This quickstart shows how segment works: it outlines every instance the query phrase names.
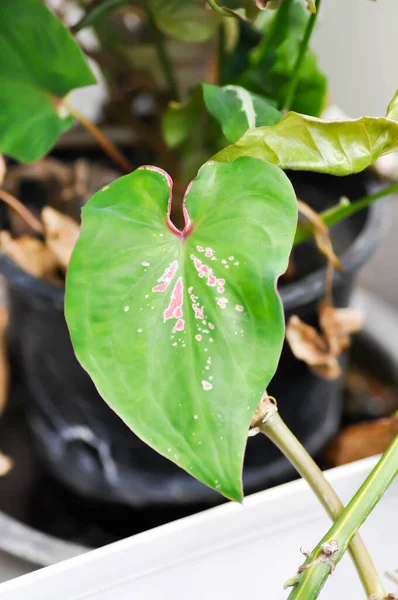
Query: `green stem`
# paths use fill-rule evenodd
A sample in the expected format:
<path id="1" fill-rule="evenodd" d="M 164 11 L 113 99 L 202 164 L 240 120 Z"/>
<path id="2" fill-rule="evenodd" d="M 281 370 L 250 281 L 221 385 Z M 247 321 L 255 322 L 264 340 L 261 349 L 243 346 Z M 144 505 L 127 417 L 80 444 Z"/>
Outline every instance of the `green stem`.
<path id="1" fill-rule="evenodd" d="M 159 61 L 162 66 L 168 85 L 172 99 L 176 101 L 180 101 L 180 95 L 171 60 L 163 37 L 157 26 L 151 10 L 146 5 L 146 0 L 142 3 L 147 16 L 149 25 L 151 29 Z"/>
<path id="2" fill-rule="evenodd" d="M 207 2 L 214 12 L 224 17 L 232 17 L 234 16 L 233 12 L 225 10 L 219 6 L 218 5 L 215 1 L 216 0 L 207 0 Z"/>
<path id="3" fill-rule="evenodd" d="M 316 12 L 311 14 L 309 18 L 302 42 L 301 43 L 298 55 L 294 66 L 284 102 L 282 108 L 290 111 L 294 98 L 299 79 L 300 72 L 303 60 L 308 48 L 309 43 L 319 11 L 321 0 L 316 0 L 315 4 L 316 8 Z"/>
<path id="4" fill-rule="evenodd" d="M 354 202 L 346 204 L 341 203 L 319 214 L 319 216 L 324 224 L 329 227 L 333 225 L 363 209 L 375 201 L 398 191 L 398 184 L 394 184 L 372 195 L 366 196 Z M 312 232 L 299 224 L 297 228 L 294 244 L 295 246 L 303 242 L 312 236 Z"/>
<path id="5" fill-rule="evenodd" d="M 222 22 L 219 27 L 218 42 L 217 70 L 218 72 L 218 85 L 223 85 L 223 73 L 225 58 L 225 35 L 224 26 Z"/>
<path id="6" fill-rule="evenodd" d="M 88 10 L 82 18 L 70 29 L 73 34 L 77 33 L 84 28 L 89 27 L 93 25 L 98 21 L 127 3 L 128 0 L 105 0 L 99 4 Z"/>
<path id="7" fill-rule="evenodd" d="M 398 434 L 363 484 L 336 521 L 307 559 L 304 565 L 308 565 L 323 554 L 322 549 L 323 544 L 333 542 L 337 543 L 337 550 L 331 556 L 328 562 L 319 562 L 302 571 L 298 578 L 298 584 L 289 595 L 288 600 L 306 600 L 310 598 L 316 600 L 331 570 L 331 564 L 336 565 L 342 557 L 354 535 L 373 509 L 398 473 Z M 372 591 L 372 598 L 379 600 L 385 599 L 385 593 L 381 591 Z"/>
<path id="8" fill-rule="evenodd" d="M 277 408 L 269 399 L 264 399 L 259 420 L 255 425 L 275 444 L 288 459 L 298 472 L 307 482 L 316 495 L 327 512 L 333 520 L 337 519 L 345 508 L 336 493 L 324 476 L 322 472 L 305 449 L 286 425 L 279 415 Z M 384 592 L 383 587 L 372 560 L 360 536 L 356 535 L 350 544 L 350 552 L 364 587 L 368 595 L 377 594 L 384 599 Z"/>

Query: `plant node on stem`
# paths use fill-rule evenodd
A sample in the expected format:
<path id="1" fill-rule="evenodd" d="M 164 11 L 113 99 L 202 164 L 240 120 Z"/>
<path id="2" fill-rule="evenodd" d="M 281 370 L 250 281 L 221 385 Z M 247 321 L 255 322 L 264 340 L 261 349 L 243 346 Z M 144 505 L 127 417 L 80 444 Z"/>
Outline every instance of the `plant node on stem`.
<path id="1" fill-rule="evenodd" d="M 275 399 L 270 397 L 265 392 L 254 414 L 251 425 L 255 433 L 263 433 L 281 450 L 298 472 L 308 483 L 331 518 L 335 521 L 345 508 L 334 490 L 314 461 L 280 417 Z M 352 540 L 349 549 L 361 580 L 368 596 L 374 594 L 377 600 L 385 599 L 385 592 L 381 581 L 375 568 L 372 560 L 360 536 L 356 534 Z M 296 577 L 288 581 L 285 585 L 293 586 L 297 585 Z"/>

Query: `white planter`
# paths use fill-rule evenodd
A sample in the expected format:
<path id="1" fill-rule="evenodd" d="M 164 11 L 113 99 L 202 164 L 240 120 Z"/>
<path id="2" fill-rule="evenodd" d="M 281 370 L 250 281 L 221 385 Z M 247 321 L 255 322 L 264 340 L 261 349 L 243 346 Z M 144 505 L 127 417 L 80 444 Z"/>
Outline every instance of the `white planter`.
<path id="1" fill-rule="evenodd" d="M 284 581 L 295 573 L 297 567 L 302 561 L 300 546 L 311 549 L 330 526 L 330 522 L 304 482 L 298 481 L 247 497 L 243 506 L 230 503 L 132 537 L 0 585 L 0 599 L 5 600 L 211 600 L 243 600 L 283 600 L 289 595 L 282 588 Z M 398 497 L 398 480 L 391 487 L 363 527 L 362 534 L 381 573 L 398 568 L 398 521 L 397 517 Z M 359 600 L 365 597 L 350 558 L 345 556 L 328 582 L 321 596 L 323 600 L 355 598 Z M 346 503 L 353 495 L 377 460 L 373 458 L 328 471 L 327 476 Z M 387 591 L 398 592 L 398 586 L 386 579 Z"/>

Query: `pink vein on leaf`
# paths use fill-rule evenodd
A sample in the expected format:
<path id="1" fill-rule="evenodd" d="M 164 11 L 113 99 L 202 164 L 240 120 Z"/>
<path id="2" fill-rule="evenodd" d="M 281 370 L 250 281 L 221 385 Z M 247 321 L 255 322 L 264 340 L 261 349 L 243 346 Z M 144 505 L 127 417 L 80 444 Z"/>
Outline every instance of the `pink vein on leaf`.
<path id="1" fill-rule="evenodd" d="M 164 322 L 170 319 L 177 319 L 177 322 L 173 328 L 173 332 L 178 331 L 184 330 L 184 324 L 182 307 L 183 303 L 183 290 L 182 277 L 178 277 L 177 281 L 171 294 L 170 302 L 168 306 L 164 312 Z"/>
<path id="2" fill-rule="evenodd" d="M 198 258 L 193 254 L 191 254 L 190 257 L 194 264 L 196 270 L 200 278 L 206 277 L 207 281 L 207 285 L 214 288 L 217 284 L 217 280 L 213 273 L 212 269 L 205 264 Z"/>
<path id="3" fill-rule="evenodd" d="M 177 261 L 175 260 L 166 269 L 162 276 L 157 280 L 161 284 L 152 288 L 152 292 L 163 292 L 167 289 L 171 282 L 176 272 L 178 265 Z"/>

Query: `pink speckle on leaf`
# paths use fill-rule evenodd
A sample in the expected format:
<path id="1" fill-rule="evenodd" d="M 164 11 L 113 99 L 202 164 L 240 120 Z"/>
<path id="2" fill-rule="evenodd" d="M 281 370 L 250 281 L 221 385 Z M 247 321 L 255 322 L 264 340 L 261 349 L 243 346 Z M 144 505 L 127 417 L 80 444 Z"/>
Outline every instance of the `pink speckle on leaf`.
<path id="1" fill-rule="evenodd" d="M 214 324 L 213 324 L 209 322 L 208 325 L 210 329 L 214 330 L 215 327 Z"/>
<path id="2" fill-rule="evenodd" d="M 183 331 L 184 329 L 185 323 L 183 319 L 178 319 L 172 331 L 174 332 L 179 331 Z"/>
<path id="3" fill-rule="evenodd" d="M 207 285 L 214 288 L 217 284 L 217 280 L 213 273 L 212 269 L 207 265 L 205 264 L 198 258 L 193 254 L 191 254 L 190 257 L 192 260 L 200 278 L 207 277 Z"/>
<path id="4" fill-rule="evenodd" d="M 152 288 L 152 292 L 163 292 L 167 289 L 171 282 L 176 272 L 179 263 L 175 260 L 166 269 L 162 276 L 157 280 L 161 284 Z"/>
<path id="5" fill-rule="evenodd" d="M 196 319 L 200 319 L 202 320 L 204 319 L 204 315 L 203 308 L 202 308 L 196 303 L 195 302 L 192 306 L 194 313 Z"/>
<path id="6" fill-rule="evenodd" d="M 169 319 L 175 318 L 176 319 L 180 319 L 182 316 L 183 292 L 182 277 L 178 277 L 177 281 L 171 294 L 170 302 L 168 306 L 164 312 L 164 322 Z"/>
<path id="7" fill-rule="evenodd" d="M 198 335 L 195 336 L 195 338 L 197 341 L 201 341 L 202 337 L 199 333 Z"/>
<path id="8" fill-rule="evenodd" d="M 197 246 L 198 253 L 199 252 L 204 252 L 204 248 L 201 246 Z"/>
<path id="9" fill-rule="evenodd" d="M 208 257 L 213 257 L 213 250 L 209 247 L 208 246 L 205 250 L 205 256 Z"/>
<path id="10" fill-rule="evenodd" d="M 201 382 L 204 390 L 207 391 L 207 390 L 211 390 L 213 386 L 212 385 L 211 383 L 205 380 L 201 380 L 203 381 Z"/>
<path id="11" fill-rule="evenodd" d="M 222 309 L 225 309 L 228 302 L 228 299 L 224 298 L 218 298 L 217 301 L 218 306 Z"/>
<path id="12" fill-rule="evenodd" d="M 238 312 L 242 312 L 244 310 L 242 305 L 236 305 L 235 308 Z"/>

